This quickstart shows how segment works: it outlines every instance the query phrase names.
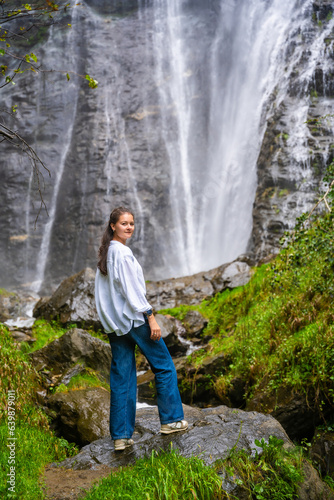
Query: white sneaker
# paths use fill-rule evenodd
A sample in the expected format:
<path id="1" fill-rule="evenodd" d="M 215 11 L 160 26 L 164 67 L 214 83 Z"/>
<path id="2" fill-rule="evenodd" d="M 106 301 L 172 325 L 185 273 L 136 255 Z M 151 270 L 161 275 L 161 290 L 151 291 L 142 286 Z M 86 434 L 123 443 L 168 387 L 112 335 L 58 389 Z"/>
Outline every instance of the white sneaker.
<path id="1" fill-rule="evenodd" d="M 184 420 L 180 421 L 161 425 L 161 433 L 164 434 L 168 434 L 172 433 L 186 430 L 188 427 L 188 422 Z"/>
<path id="2" fill-rule="evenodd" d="M 134 442 L 132 439 L 117 439 L 114 441 L 114 445 L 115 451 L 120 451 L 125 449 L 126 447 L 131 446 L 135 443 Z"/>

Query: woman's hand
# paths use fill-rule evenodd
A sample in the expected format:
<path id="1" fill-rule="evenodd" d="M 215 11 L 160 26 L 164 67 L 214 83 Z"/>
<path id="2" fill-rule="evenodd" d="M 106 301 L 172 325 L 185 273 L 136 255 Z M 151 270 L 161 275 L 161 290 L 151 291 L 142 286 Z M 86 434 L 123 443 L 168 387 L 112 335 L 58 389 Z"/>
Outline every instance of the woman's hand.
<path id="1" fill-rule="evenodd" d="M 155 341 L 159 340 L 161 337 L 161 330 L 153 314 L 150 316 L 148 316 L 148 320 L 151 331 L 151 333 L 150 338 Z"/>

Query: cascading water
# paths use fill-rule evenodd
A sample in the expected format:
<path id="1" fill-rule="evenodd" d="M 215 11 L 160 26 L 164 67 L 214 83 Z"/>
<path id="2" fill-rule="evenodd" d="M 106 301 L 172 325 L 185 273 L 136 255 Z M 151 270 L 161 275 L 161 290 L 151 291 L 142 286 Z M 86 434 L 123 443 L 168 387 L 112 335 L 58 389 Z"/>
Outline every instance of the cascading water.
<path id="1" fill-rule="evenodd" d="M 289 63 L 287 50 L 290 38 L 298 31 L 306 30 L 310 23 L 312 2 L 308 1 L 275 0 L 268 2 L 258 0 L 239 2 L 233 0 L 221 1 L 216 25 L 208 47 L 205 35 L 201 28 L 201 16 L 205 10 L 201 6 L 196 20 L 196 9 L 190 14 L 188 2 L 154 0 L 154 47 L 157 85 L 159 89 L 163 120 L 163 135 L 169 155 L 171 178 L 171 204 L 175 230 L 173 237 L 180 257 L 174 274 L 188 274 L 211 268 L 233 259 L 246 250 L 252 230 L 252 209 L 256 187 L 256 166 L 266 122 L 265 117 L 270 111 L 269 103 L 275 89 L 280 89 L 276 105 L 287 96 L 288 88 L 286 83 L 305 49 L 301 45 L 294 55 L 294 63 Z M 302 132 L 303 149 L 307 149 L 306 108 L 291 116 L 292 120 L 287 126 L 292 150 L 298 155 L 300 144 L 298 133 Z M 324 46 L 324 39 L 332 29 L 331 25 L 316 37 L 311 46 L 312 56 L 308 64 L 308 73 L 303 76 L 304 83 L 311 78 Z M 199 117 L 196 111 L 198 97 L 206 93 L 207 116 Z M 203 126 L 203 121 L 207 122 L 205 147 L 206 153 L 202 155 L 203 141 L 196 142 L 196 131 Z M 194 51 L 199 49 L 208 55 L 201 68 L 195 66 Z M 305 167 L 297 157 L 295 165 L 300 177 Z M 171 131 L 170 108 L 173 108 L 175 130 Z M 207 78 L 200 88 L 199 78 Z"/>
<path id="2" fill-rule="evenodd" d="M 87 0 L 70 10 L 72 27 L 65 36 L 57 30 L 51 31 L 39 55 L 45 67 L 54 67 L 54 61 L 61 59 L 60 69 L 92 74 L 99 82 L 98 90 L 88 89 L 87 82 L 74 77 L 67 83 L 46 75 L 31 95 L 27 86 L 26 105 L 32 118 L 27 127 L 35 139 L 35 147 L 53 174 L 44 196 L 51 217 L 40 216 L 36 233 L 32 228 L 37 210 L 24 207 L 26 217 L 22 228 L 17 223 L 20 219 L 20 199 L 33 198 L 29 176 L 19 188 L 16 197 L 7 198 L 14 216 L 6 229 L 13 246 L 7 249 L 8 273 L 4 285 L 15 275 L 17 258 L 25 250 L 26 280 L 35 281 L 35 291 L 51 280 L 56 282 L 88 265 L 94 268 L 101 234 L 112 207 L 122 204 L 129 205 L 135 211 L 137 227 L 131 246 L 143 265 L 147 279 L 158 279 L 204 271 L 232 260 L 247 250 L 254 231 L 253 204 L 262 205 L 256 200 L 261 182 L 265 199 L 270 169 L 271 181 L 281 187 L 283 177 L 287 186 L 271 190 L 277 198 L 282 190 L 290 194 L 280 202 L 280 213 L 275 213 L 275 199 L 270 199 L 271 215 L 257 216 L 261 234 L 266 235 L 278 220 L 284 227 L 292 227 L 296 216 L 311 206 L 317 183 L 311 167 L 313 156 L 321 154 L 306 122 L 315 106 L 309 90 L 316 71 L 321 67 L 325 80 L 332 67 L 328 42 L 333 30 L 333 20 L 328 19 L 318 26 L 314 20 L 312 0 L 209 0 L 205 3 L 194 0 L 138 0 L 139 8 L 134 10 L 134 2 L 125 2 L 119 16 L 115 17 L 116 2 Z M 317 101 L 323 115 L 331 112 L 332 101 L 324 89 L 324 98 Z M 264 255 L 268 247 L 264 237 L 257 245 Z M 272 141 L 266 149 L 264 145 L 268 129 L 272 130 Z M 15 172 L 16 156 L 8 155 L 8 162 Z M 322 153 L 325 162 L 331 155 L 328 144 Z"/>
<path id="3" fill-rule="evenodd" d="M 44 226 L 44 230 L 38 255 L 37 260 L 35 279 L 31 286 L 32 290 L 38 293 L 43 285 L 48 258 L 51 238 L 57 207 L 59 190 L 69 150 L 73 136 L 74 120 L 76 115 L 77 101 L 77 90 L 74 84 L 70 83 L 66 90 L 66 98 L 67 102 L 64 107 L 62 127 L 62 131 L 58 138 L 60 142 L 59 146 L 60 156 L 57 162 L 57 167 L 53 173 L 54 178 L 52 194 L 49 202 L 48 219 Z M 76 15 L 77 11 L 75 6 L 72 11 L 72 28 L 68 33 L 65 44 L 68 50 L 69 58 L 68 63 L 75 71 L 77 67 L 75 45 L 77 42 L 76 29 L 77 25 L 76 20 Z M 49 57 L 53 57 L 58 49 L 54 44 L 54 39 L 51 28 L 49 40 L 45 48 Z"/>

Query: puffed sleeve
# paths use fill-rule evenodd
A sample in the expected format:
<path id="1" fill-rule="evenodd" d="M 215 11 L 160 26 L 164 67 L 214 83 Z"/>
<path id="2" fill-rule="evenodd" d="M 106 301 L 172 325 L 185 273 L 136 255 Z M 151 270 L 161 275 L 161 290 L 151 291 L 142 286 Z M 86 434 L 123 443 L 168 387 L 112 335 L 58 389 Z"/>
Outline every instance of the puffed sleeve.
<path id="1" fill-rule="evenodd" d="M 144 278 L 138 274 L 138 263 L 137 265 L 133 256 L 128 255 L 123 257 L 118 267 L 118 277 L 122 294 L 133 311 L 138 312 L 144 312 L 152 308 L 151 307 L 146 298 L 146 292 Z"/>

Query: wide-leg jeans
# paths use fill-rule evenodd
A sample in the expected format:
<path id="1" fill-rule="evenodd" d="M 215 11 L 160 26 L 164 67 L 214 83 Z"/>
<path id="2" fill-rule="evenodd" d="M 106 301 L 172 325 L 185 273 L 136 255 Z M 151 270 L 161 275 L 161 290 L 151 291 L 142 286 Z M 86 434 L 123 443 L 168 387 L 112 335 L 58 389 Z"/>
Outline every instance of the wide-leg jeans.
<path id="1" fill-rule="evenodd" d="M 112 439 L 131 438 L 134 430 L 136 410 L 137 383 L 135 357 L 135 345 L 137 345 L 148 361 L 155 376 L 158 409 L 161 425 L 182 420 L 184 417 L 181 399 L 177 383 L 177 376 L 174 364 L 169 352 L 162 338 L 157 341 L 150 339 L 150 329 L 147 319 L 144 324 L 136 328 L 132 328 L 126 335 L 118 336 L 114 333 L 109 333 L 108 336 L 112 352 L 112 360 L 110 374 L 110 432 Z"/>

